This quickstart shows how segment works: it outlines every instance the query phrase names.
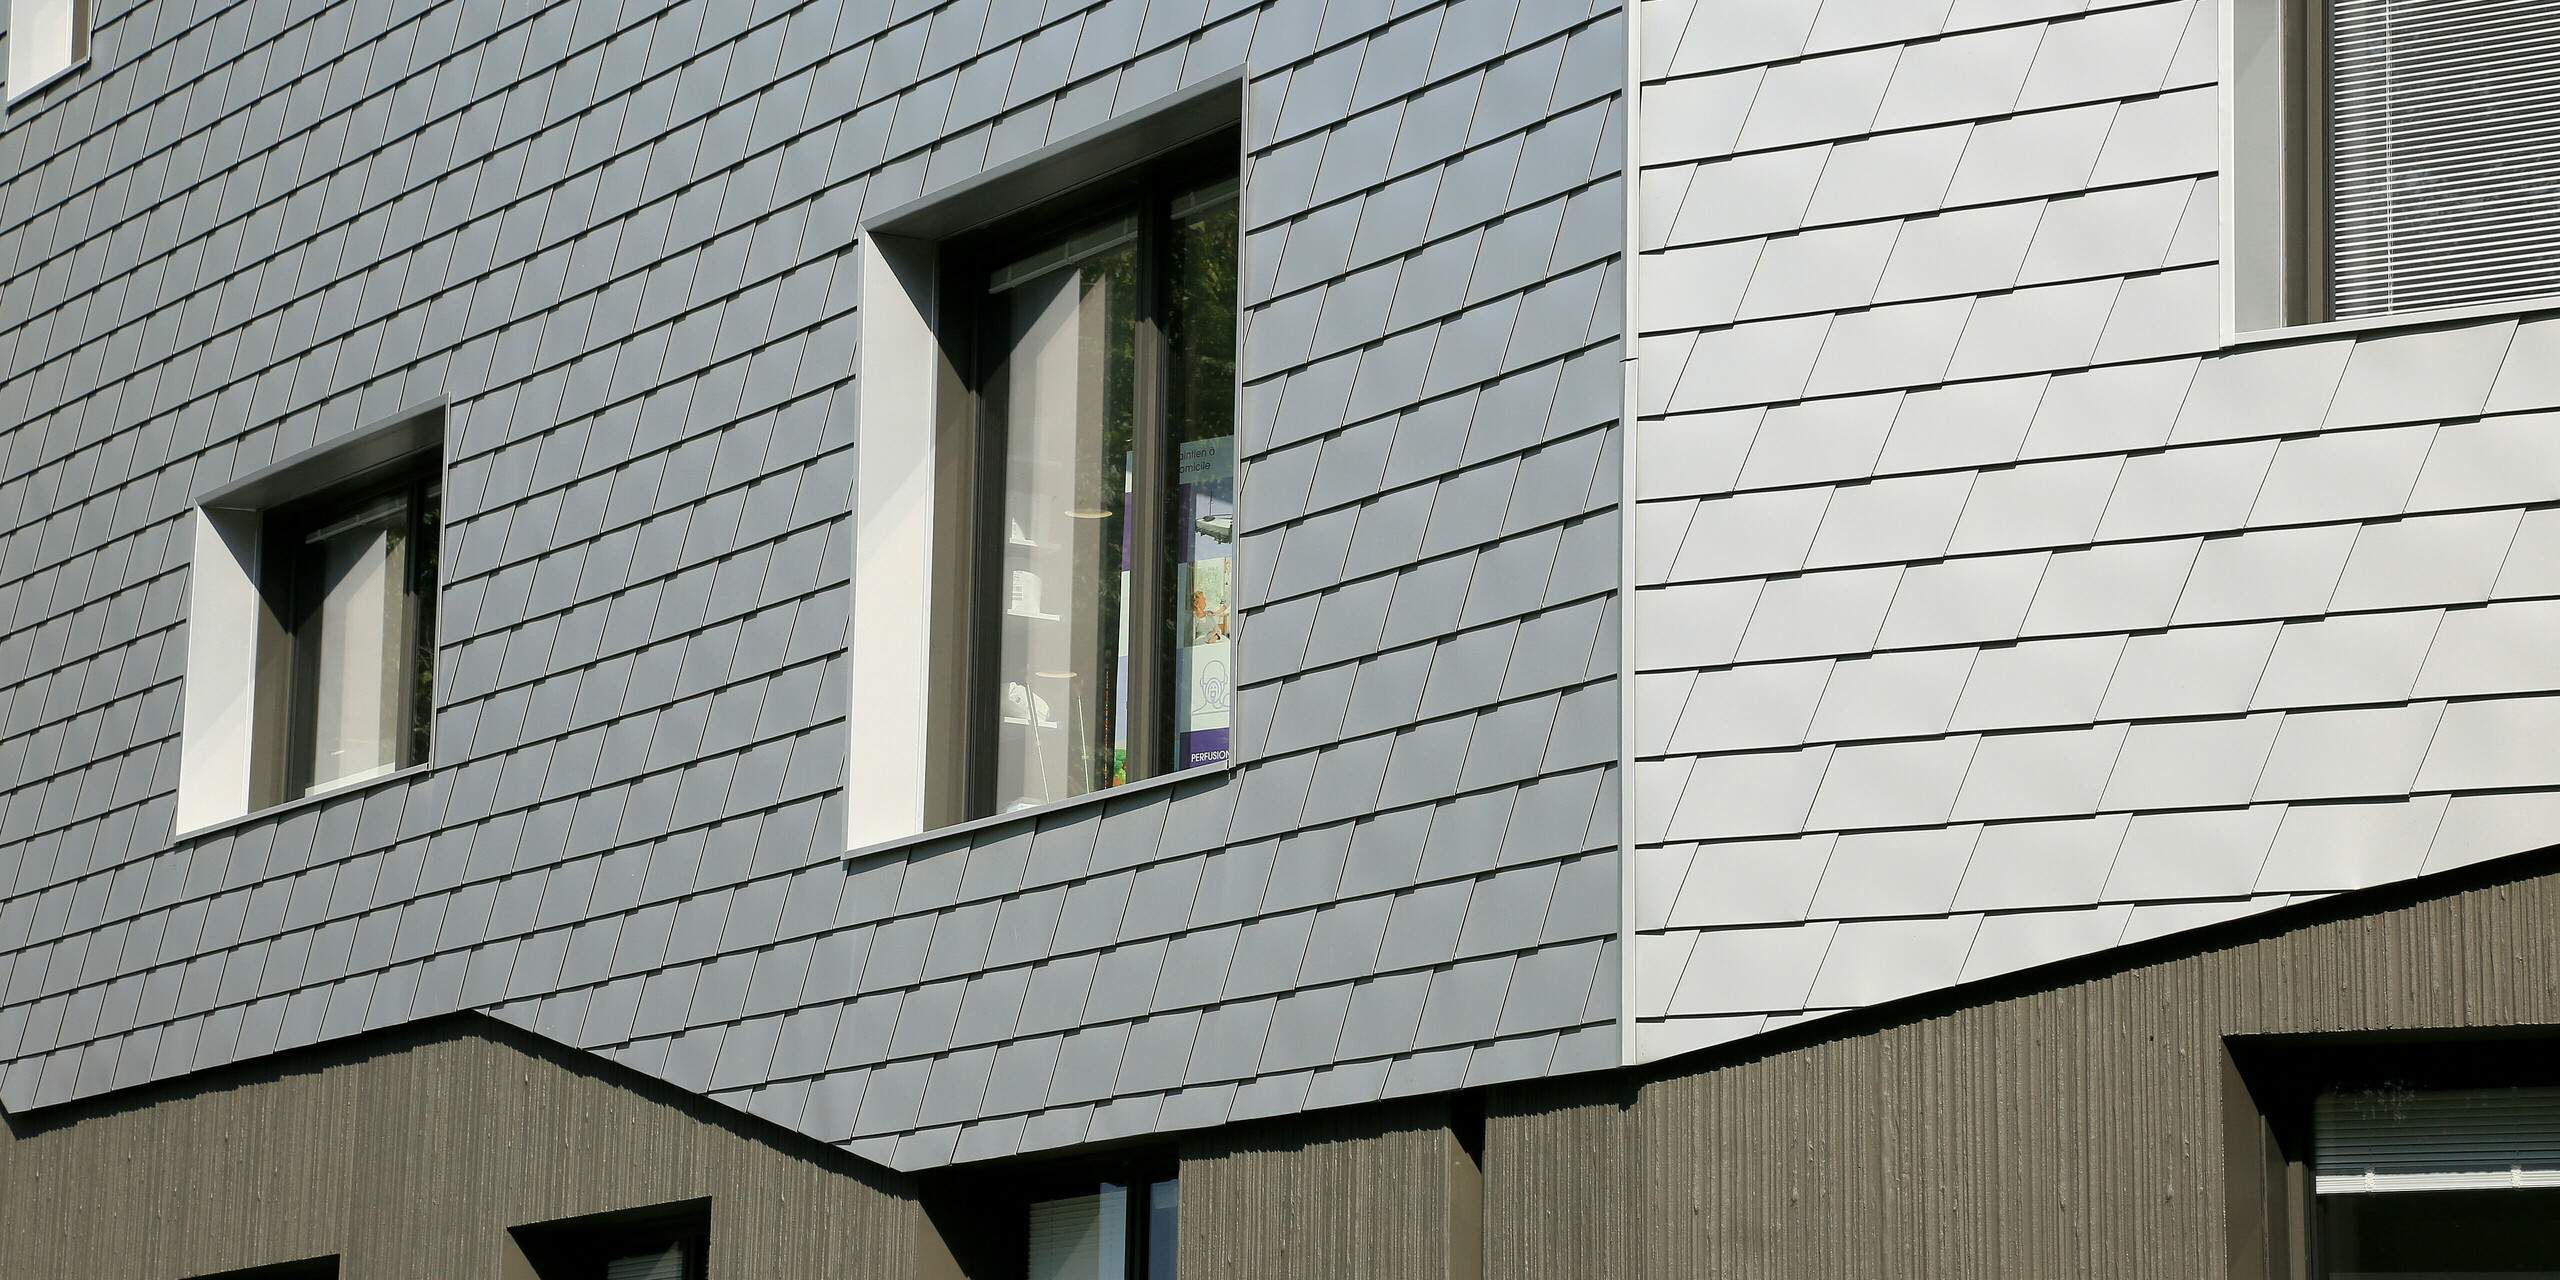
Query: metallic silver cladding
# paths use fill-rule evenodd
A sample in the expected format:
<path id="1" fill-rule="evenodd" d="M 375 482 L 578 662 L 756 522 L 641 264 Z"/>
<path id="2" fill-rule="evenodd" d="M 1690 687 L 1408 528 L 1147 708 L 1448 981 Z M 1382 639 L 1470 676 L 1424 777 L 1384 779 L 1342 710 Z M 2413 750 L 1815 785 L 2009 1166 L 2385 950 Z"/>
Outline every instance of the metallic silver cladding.
<path id="1" fill-rule="evenodd" d="M 909 1167 L 1616 1063 L 1616 451 L 1623 27 L 1616 7 L 1469 0 L 1392 15 L 1360 6 L 953 3 L 888 12 L 846 4 L 301 5 L 163 1 L 100 12 L 90 68 L 0 129 L 0 424 L 0 689 L 0 1103 L 23 1111 L 455 1010 L 479 1009 L 876 1159 Z M 1230 775 L 843 862 L 840 805 L 848 502 L 855 466 L 853 229 L 885 212 L 1241 63 L 1248 71 L 1246 553 L 1240 768 Z M 189 500 L 432 396 L 445 396 L 450 477 L 435 769 L 172 845 Z"/>
<path id="2" fill-rule="evenodd" d="M 1665 3 L 1646 7 L 1638 196 L 1642 277 L 1632 606 L 1637 1040 L 1648 1058 L 2293 902 L 2547 845 L 2560 821 L 2559 668 L 2545 662 L 2560 552 L 2560 436 L 2551 431 L 2560 322 L 2536 315 L 2442 318 L 2227 336 L 2224 157 L 2227 6 L 2187 0 L 2086 4 Z"/>

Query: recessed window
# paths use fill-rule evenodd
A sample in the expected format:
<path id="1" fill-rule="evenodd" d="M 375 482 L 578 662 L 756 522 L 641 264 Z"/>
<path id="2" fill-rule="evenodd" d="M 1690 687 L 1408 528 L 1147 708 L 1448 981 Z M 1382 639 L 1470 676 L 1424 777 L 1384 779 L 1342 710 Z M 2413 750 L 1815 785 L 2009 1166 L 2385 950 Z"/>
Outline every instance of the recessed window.
<path id="1" fill-rule="evenodd" d="M 695 1201 L 513 1228 L 508 1232 L 510 1246 L 537 1280 L 706 1280 L 709 1239 L 709 1202 Z"/>
<path id="2" fill-rule="evenodd" d="M 2320 1280 L 2560 1275 L 2560 1131 L 2560 1074 L 2549 1039 L 2375 1044 L 2305 1038 L 2233 1044 L 2231 1139 L 2227 1181 L 2232 1194 L 2233 1274 L 2245 1280 L 2300 1276 Z"/>
<path id="3" fill-rule="evenodd" d="M 88 56 L 89 0 L 10 0 L 9 14 L 7 88 L 11 99 L 38 88 Z"/>
<path id="4" fill-rule="evenodd" d="M 966 386 L 947 406 L 944 491 L 954 498 L 936 562 L 945 565 L 937 611 L 937 733 L 954 765 L 942 806 L 948 821 L 1022 809 L 1226 759 L 1229 752 L 1235 463 L 1238 213 L 1231 144 L 1154 165 L 1110 189 L 953 243 L 944 276 L 962 285 L 945 337 Z"/>
<path id="5" fill-rule="evenodd" d="M 925 1177 L 919 1187 L 932 1239 L 949 1258 L 941 1271 L 975 1280 L 1176 1280 L 1180 1212 L 1178 1164 L 1171 1151 L 1157 1150 L 1021 1165 L 940 1170 Z"/>
<path id="6" fill-rule="evenodd" d="M 2560 149 L 2549 142 L 2560 121 L 2560 26 L 2537 0 L 2244 0 L 2234 8 L 2238 328 L 2247 330 L 2523 300 L 2560 294 Z"/>
<path id="7" fill-rule="evenodd" d="M 1237 639 L 1233 622 L 1239 485 L 1235 446 L 1242 74 L 1240 67 L 1199 81 L 863 222 L 857 383 L 861 460 L 854 486 L 845 694 L 850 727 L 844 837 L 852 849 L 1226 762 Z"/>
<path id="8" fill-rule="evenodd" d="M 1174 1280 L 1178 1213 L 1178 1182 L 1170 1178 L 1136 1183 L 1096 1182 L 1090 1191 L 1032 1202 L 1027 1208 L 1025 1270 L 1028 1280 Z"/>
<path id="9" fill-rule="evenodd" d="M 190 571 L 187 670 L 176 829 L 183 833 L 269 807 L 333 792 L 428 762 L 431 744 L 441 502 L 441 412 L 431 407 L 355 432 L 200 498 Z"/>

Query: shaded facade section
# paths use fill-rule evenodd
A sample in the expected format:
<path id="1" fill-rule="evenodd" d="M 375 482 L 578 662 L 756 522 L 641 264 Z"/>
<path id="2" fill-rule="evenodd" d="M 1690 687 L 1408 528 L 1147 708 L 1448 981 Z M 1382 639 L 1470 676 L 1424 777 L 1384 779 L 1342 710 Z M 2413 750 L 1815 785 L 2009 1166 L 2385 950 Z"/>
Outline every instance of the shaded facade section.
<path id="1" fill-rule="evenodd" d="M 2255 1280 L 2251 1189 L 2263 1174 L 2244 1143 L 2226 1144 L 2226 1106 L 2247 1114 L 2250 1101 L 2232 1094 L 2225 1037 L 2321 1034 L 2340 1047 L 2405 1033 L 2545 1033 L 2560 1017 L 2560 861 L 2549 852 L 2285 910 L 2032 975 L 1925 997 L 1631 1072 L 1495 1090 L 1487 1136 L 1488 1275 L 1530 1277 L 1810 1276 L 2245 1276 Z"/>
<path id="2" fill-rule="evenodd" d="M 0 1273 L 21 1277 L 157 1280 L 336 1255 L 345 1276 L 446 1277 L 508 1275 L 511 1227 L 709 1198 L 711 1274 L 730 1278 L 911 1275 L 922 1217 L 900 1176 L 483 1018 L 448 1018 L 30 1118 L 12 1118 L 0 1149 Z"/>

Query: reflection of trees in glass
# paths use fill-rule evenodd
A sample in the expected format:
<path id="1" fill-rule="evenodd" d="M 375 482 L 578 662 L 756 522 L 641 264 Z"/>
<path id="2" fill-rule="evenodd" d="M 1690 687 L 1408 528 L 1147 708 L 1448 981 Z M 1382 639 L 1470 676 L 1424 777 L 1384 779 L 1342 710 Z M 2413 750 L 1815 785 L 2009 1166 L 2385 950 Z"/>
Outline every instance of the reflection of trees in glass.
<path id="1" fill-rule="evenodd" d="M 1167 409 L 1171 436 L 1178 443 L 1233 435 L 1238 253 L 1238 215 L 1232 202 L 1215 213 L 1175 227 L 1169 275 L 1168 340 L 1172 363 Z"/>

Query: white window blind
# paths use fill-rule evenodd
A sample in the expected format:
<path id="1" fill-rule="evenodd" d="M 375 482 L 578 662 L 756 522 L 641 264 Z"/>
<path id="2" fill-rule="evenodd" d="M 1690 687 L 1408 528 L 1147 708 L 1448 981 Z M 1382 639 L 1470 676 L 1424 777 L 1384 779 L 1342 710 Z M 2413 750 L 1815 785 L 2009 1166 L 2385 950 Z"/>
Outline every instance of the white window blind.
<path id="1" fill-rule="evenodd" d="M 2560 1186 L 2560 1088 L 2507 1088 L 2421 1092 L 2400 1090 L 2321 1095 L 2314 1108 L 2313 1166 L 2319 1195 Z"/>
<path id="2" fill-rule="evenodd" d="M 612 1259 L 605 1265 L 606 1280 L 687 1280 L 685 1247 L 679 1243 L 669 1245 L 658 1251 Z"/>
<path id="3" fill-rule="evenodd" d="M 2340 319 L 2560 293 L 2560 5 L 2548 0 L 2328 0 L 2327 206 L 2330 310 Z"/>
<path id="4" fill-rule="evenodd" d="M 1034 1203 L 1029 1208 L 1028 1280 L 1122 1280 L 1127 1269 L 1128 1187 L 1104 1183 L 1097 1194 Z"/>

